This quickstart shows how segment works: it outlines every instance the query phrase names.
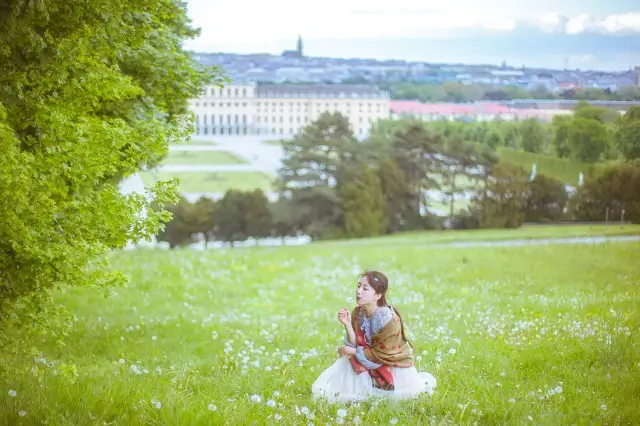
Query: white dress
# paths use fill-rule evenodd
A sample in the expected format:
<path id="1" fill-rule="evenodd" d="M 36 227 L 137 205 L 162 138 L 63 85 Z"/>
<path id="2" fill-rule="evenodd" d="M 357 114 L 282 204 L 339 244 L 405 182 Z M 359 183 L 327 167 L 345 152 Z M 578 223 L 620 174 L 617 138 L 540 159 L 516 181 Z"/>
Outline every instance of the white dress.
<path id="1" fill-rule="evenodd" d="M 415 367 L 403 368 L 390 367 L 394 382 L 394 391 L 382 390 L 374 387 L 372 379 L 368 372 L 356 374 L 348 356 L 343 356 L 336 361 L 318 377 L 312 386 L 312 394 L 314 398 L 325 398 L 334 403 L 363 400 L 374 397 L 393 399 L 413 398 L 423 394 L 432 395 L 437 382 L 431 374 L 424 372 L 418 372 Z M 379 307 L 370 320 L 365 316 L 359 316 L 358 323 L 364 334 L 367 342 L 371 342 L 372 337 L 393 317 L 389 307 Z M 367 360 L 359 347 L 356 357 L 360 363 L 367 368 L 376 368 L 380 365 Z M 352 346 L 345 340 L 346 345 Z"/>

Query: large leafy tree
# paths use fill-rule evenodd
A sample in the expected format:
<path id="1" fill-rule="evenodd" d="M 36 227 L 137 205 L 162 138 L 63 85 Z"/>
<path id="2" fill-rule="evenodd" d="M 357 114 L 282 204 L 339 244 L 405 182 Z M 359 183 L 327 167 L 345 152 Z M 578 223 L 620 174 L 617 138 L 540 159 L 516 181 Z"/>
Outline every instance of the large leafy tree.
<path id="1" fill-rule="evenodd" d="M 146 166 L 156 164 L 166 153 L 169 144 L 185 139 L 191 130 L 187 99 L 197 97 L 206 83 L 222 84 L 218 69 L 203 69 L 182 47 L 183 41 L 198 34 L 190 27 L 185 4 L 176 0 L 31 1 L 4 0 L 0 5 L 0 194 L 0 330 L 8 330 L 13 325 L 32 323 L 45 315 L 51 289 L 60 285 L 106 286 L 123 282 L 125 277 L 104 267 L 109 251 L 154 234 L 169 217 L 164 209 L 148 209 L 151 198 L 161 205 L 176 200 L 172 184 L 160 183 L 146 196 L 139 194 L 122 195 L 118 187 L 120 180 Z M 17 349 L 17 344 L 6 345 L 7 335 L 0 331 L 0 345 Z"/>

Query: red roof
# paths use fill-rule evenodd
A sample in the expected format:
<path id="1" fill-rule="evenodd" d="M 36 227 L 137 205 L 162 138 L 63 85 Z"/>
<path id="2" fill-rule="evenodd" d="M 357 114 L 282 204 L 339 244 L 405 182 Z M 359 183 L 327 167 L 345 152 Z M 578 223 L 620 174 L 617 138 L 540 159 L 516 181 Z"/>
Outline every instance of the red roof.
<path id="1" fill-rule="evenodd" d="M 416 101 L 390 101 L 390 109 L 393 113 L 402 114 L 425 115 L 431 114 L 434 115 L 474 115 L 483 113 L 486 114 L 503 114 L 513 112 L 510 108 L 499 104 L 487 103 L 462 104 L 448 103 L 423 103 Z"/>

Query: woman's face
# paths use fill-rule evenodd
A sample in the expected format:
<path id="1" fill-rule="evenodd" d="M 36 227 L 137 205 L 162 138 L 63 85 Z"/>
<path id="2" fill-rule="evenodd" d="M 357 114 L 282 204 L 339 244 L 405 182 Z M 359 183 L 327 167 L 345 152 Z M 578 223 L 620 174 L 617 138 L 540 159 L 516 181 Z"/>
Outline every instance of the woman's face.
<path id="1" fill-rule="evenodd" d="M 359 280 L 356 292 L 356 304 L 359 306 L 366 305 L 370 303 L 377 303 L 377 301 L 380 297 L 380 295 L 376 293 L 375 289 L 369 285 L 368 279 L 365 275 Z"/>

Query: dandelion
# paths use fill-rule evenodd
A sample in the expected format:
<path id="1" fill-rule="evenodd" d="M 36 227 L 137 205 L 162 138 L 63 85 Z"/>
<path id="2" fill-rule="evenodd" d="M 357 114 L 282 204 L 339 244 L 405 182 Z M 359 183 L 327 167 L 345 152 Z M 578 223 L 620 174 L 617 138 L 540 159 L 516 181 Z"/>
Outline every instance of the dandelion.
<path id="1" fill-rule="evenodd" d="M 530 416 L 527 416 L 527 420 L 532 421 L 534 420 L 532 416 L 528 415 Z"/>
<path id="2" fill-rule="evenodd" d="M 510 404 L 514 404 L 516 402 L 514 398 L 510 398 L 509 401 Z"/>
<path id="3" fill-rule="evenodd" d="M 125 364 L 125 360 L 121 358 L 121 360 L 120 358 L 118 362 L 122 365 Z"/>
<path id="4" fill-rule="evenodd" d="M 267 402 L 267 406 L 271 407 L 275 407 L 276 404 L 274 400 L 268 400 Z"/>
<path id="5" fill-rule="evenodd" d="M 337 417 L 336 419 L 336 423 L 340 425 L 344 424 L 344 418 L 342 417 Z"/>
<path id="6" fill-rule="evenodd" d="M 8 395 L 11 397 L 16 397 L 17 393 L 15 390 L 11 389 L 8 391 Z"/>
<path id="7" fill-rule="evenodd" d="M 250 400 L 255 403 L 260 403 L 261 401 L 261 397 L 258 395 L 255 394 L 250 397 Z"/>
<path id="8" fill-rule="evenodd" d="M 21 409 L 18 413 L 20 417 L 22 417 L 26 416 L 27 412 L 26 414 L 26 411 L 22 410 Z"/>
<path id="9" fill-rule="evenodd" d="M 603 411 L 607 410 L 607 406 L 606 404 L 602 404 L 600 407 L 602 411 L 603 409 Z"/>
<path id="10" fill-rule="evenodd" d="M 300 410 L 302 414 L 307 415 L 311 412 L 310 411 L 308 407 L 304 406 L 300 409 Z"/>
<path id="11" fill-rule="evenodd" d="M 276 413 L 274 416 L 275 420 L 279 421 L 280 419 L 281 421 L 282 417 L 280 414 Z"/>
<path id="12" fill-rule="evenodd" d="M 153 342 L 154 341 L 158 340 L 157 339 L 157 338 L 154 334 L 152 337 Z"/>
<path id="13" fill-rule="evenodd" d="M 347 415 L 347 410 L 343 409 L 338 409 L 337 412 L 337 416 L 340 417 L 346 417 Z"/>
<path id="14" fill-rule="evenodd" d="M 448 352 L 449 352 L 450 355 L 454 355 L 456 353 L 456 349 L 454 348 L 450 348 Z"/>
<path id="15" fill-rule="evenodd" d="M 397 424 L 398 420 L 397 418 L 392 418 L 389 423 L 393 425 Z"/>
<path id="16" fill-rule="evenodd" d="M 208 406 L 208 410 L 212 412 L 216 411 L 217 410 L 217 406 L 213 403 L 209 403 Z"/>
<path id="17" fill-rule="evenodd" d="M 561 386 L 557 386 L 555 389 L 555 393 L 558 394 L 562 392 L 563 388 Z"/>

